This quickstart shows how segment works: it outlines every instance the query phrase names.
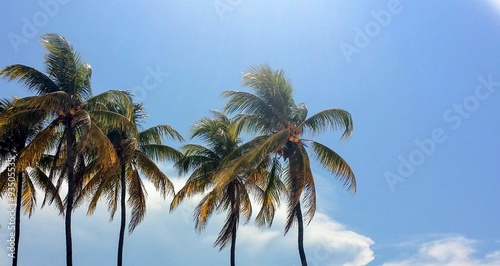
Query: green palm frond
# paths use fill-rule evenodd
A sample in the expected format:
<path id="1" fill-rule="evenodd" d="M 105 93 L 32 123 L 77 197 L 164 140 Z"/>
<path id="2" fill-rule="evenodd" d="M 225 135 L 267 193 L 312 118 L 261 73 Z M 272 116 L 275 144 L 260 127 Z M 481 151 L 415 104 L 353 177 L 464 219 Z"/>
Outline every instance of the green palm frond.
<path id="1" fill-rule="evenodd" d="M 28 90 L 36 92 L 37 94 L 41 94 L 53 92 L 57 91 L 59 89 L 57 85 L 48 76 L 41 72 L 31 67 L 18 64 L 8 66 L 1 70 L 0 71 L 0 76 L 7 79 L 9 81 L 15 79 L 25 86 Z"/>
<path id="2" fill-rule="evenodd" d="M 113 146 L 107 137 L 97 125 L 92 121 L 90 125 L 90 128 L 86 134 L 82 136 L 78 144 L 78 149 L 81 153 L 85 150 L 89 149 L 95 151 L 95 154 L 98 154 L 100 156 L 96 156 L 96 164 L 101 166 L 105 168 L 109 168 L 116 164 L 118 160 Z"/>
<path id="3" fill-rule="evenodd" d="M 164 198 L 169 194 L 174 194 L 174 189 L 173 184 L 163 172 L 159 168 L 153 160 L 149 158 L 146 154 L 136 150 L 135 157 L 136 155 L 135 161 L 136 161 L 135 165 L 144 175 L 148 180 L 152 182 L 155 187 L 160 193 Z"/>
<path id="4" fill-rule="evenodd" d="M 217 166 L 206 168 L 206 164 L 216 163 L 220 161 L 219 157 L 216 153 L 209 149 L 203 146 L 196 144 L 188 144 L 181 147 L 184 152 L 184 156 L 179 160 L 177 161 L 175 165 L 178 169 L 180 174 L 185 174 L 192 170 L 203 167 L 207 169 L 203 171 L 213 171 Z"/>
<path id="5" fill-rule="evenodd" d="M 219 204 L 219 200 L 218 191 L 214 189 L 209 193 L 203 197 L 203 198 L 197 206 L 194 213 L 195 227 L 197 233 L 200 233 L 206 226 L 208 219 L 213 213 Z"/>
<path id="6" fill-rule="evenodd" d="M 9 185 L 9 174 L 11 170 L 7 167 L 5 167 L 0 173 L 0 198 L 3 198 L 6 194 L 7 196 Z"/>
<path id="7" fill-rule="evenodd" d="M 79 56 L 76 54 L 71 45 L 65 38 L 57 34 L 44 34 L 41 39 L 41 43 L 45 48 L 47 52 L 45 58 L 45 64 L 48 75 L 53 78 L 59 89 L 64 91 L 70 95 L 76 100 L 82 102 L 93 94 L 90 87 L 91 69 L 89 65 L 80 61 Z"/>
<path id="8" fill-rule="evenodd" d="M 289 158 L 289 166 L 288 171 L 285 176 L 285 183 L 288 189 L 288 202 L 287 206 L 288 212 L 288 216 L 285 225 L 285 234 L 287 233 L 293 224 L 296 218 L 295 209 L 299 203 L 302 195 L 309 204 L 309 209 L 315 208 L 315 193 L 311 193 L 304 195 L 302 194 L 306 186 L 308 180 L 312 179 L 312 171 L 311 173 L 309 158 L 304 148 L 299 144 L 294 143 L 293 145 L 296 146 L 295 151 Z M 312 219 L 313 212 L 310 219 Z"/>
<path id="9" fill-rule="evenodd" d="M 200 174 L 195 172 L 191 175 L 189 179 L 186 183 L 175 195 L 170 205 L 170 212 L 172 212 L 185 198 L 190 197 L 194 195 L 203 193 L 212 183 L 212 180 L 210 179 L 211 175 L 207 174 Z"/>
<path id="10" fill-rule="evenodd" d="M 223 110 L 228 113 L 240 112 L 244 112 L 258 116 L 263 118 L 270 115 L 276 112 L 265 100 L 255 95 L 248 92 L 238 91 L 225 91 L 221 94 L 223 98 L 228 98 L 228 101 L 226 105 Z"/>
<path id="11" fill-rule="evenodd" d="M 60 110 L 64 113 L 67 113 L 71 107 L 71 97 L 66 92 L 62 91 L 56 91 L 37 96 L 26 97 L 24 98 L 16 99 L 13 104 L 13 109 L 15 110 L 38 109 L 55 114 Z"/>
<path id="12" fill-rule="evenodd" d="M 252 140 L 247 143 L 248 146 L 253 146 L 253 148 L 245 154 L 238 158 L 227 162 L 217 175 L 218 187 L 225 186 L 230 182 L 244 169 L 252 169 L 261 163 L 266 157 L 269 154 L 276 151 L 287 143 L 289 135 L 289 130 L 287 129 L 271 135 L 258 137 Z M 231 158 L 230 154 L 228 157 Z"/>
<path id="13" fill-rule="evenodd" d="M 18 173 L 23 175 L 22 192 L 21 205 L 24 210 L 24 213 L 27 214 L 30 218 L 33 213 L 36 205 L 36 190 L 34 185 L 32 181 L 29 177 L 28 173 L 24 171 L 25 172 Z"/>
<path id="14" fill-rule="evenodd" d="M 58 211 L 61 216 L 64 212 L 64 206 L 57 189 L 52 182 L 45 173 L 40 167 L 35 167 L 29 172 L 29 176 L 37 186 L 42 188 L 46 192 L 45 200 L 47 198 L 49 206 L 53 202 L 55 203 L 55 207 Z"/>
<path id="15" fill-rule="evenodd" d="M 140 151 L 153 160 L 156 161 L 171 160 L 175 162 L 176 161 L 180 160 L 183 156 L 181 152 L 180 152 L 176 149 L 165 145 L 155 144 L 148 144 L 144 145 L 141 145 L 139 148 Z"/>
<path id="16" fill-rule="evenodd" d="M 257 202 L 261 205 L 261 209 L 255 219 L 257 226 L 262 227 L 266 225 L 269 227 L 271 227 L 274 217 L 276 209 L 280 204 L 281 194 L 286 191 L 286 188 L 280 177 L 282 170 L 281 164 L 279 163 L 278 159 L 274 158 L 273 157 L 270 171 L 264 181 L 263 189 L 259 189 L 256 194 L 256 198 Z"/>
<path id="17" fill-rule="evenodd" d="M 130 121 L 134 121 L 134 105 L 133 105 L 130 92 L 126 91 L 116 90 L 109 90 L 89 98 L 85 102 L 83 108 L 90 110 L 107 110 L 115 112 L 123 116 Z M 100 108 L 106 105 L 106 108 Z"/>
<path id="18" fill-rule="evenodd" d="M 353 193 L 357 192 L 356 191 L 356 180 L 353 171 L 344 159 L 334 151 L 320 143 L 316 142 L 312 142 L 311 148 L 314 150 L 317 159 L 325 169 L 329 171 L 334 174 L 347 189 Z"/>
<path id="19" fill-rule="evenodd" d="M 84 110 L 78 110 L 72 118 L 72 127 L 75 128 L 79 135 L 83 136 L 87 135 L 91 128 L 91 118 L 89 114 L 89 113 Z"/>
<path id="20" fill-rule="evenodd" d="M 244 86 L 249 86 L 256 91 L 256 95 L 273 104 L 273 107 L 277 109 L 281 114 L 285 114 L 289 107 L 293 105 L 293 90 L 291 84 L 287 79 L 283 70 L 274 70 L 268 65 L 259 65 L 251 67 L 250 68 L 247 73 L 243 74 L 243 82 Z"/>
<path id="21" fill-rule="evenodd" d="M 57 133 L 57 128 L 53 123 L 44 129 L 34 138 L 20 155 L 16 167 L 20 171 L 30 166 L 34 166 L 42 156 L 47 149 L 53 142 L 53 140 Z"/>
<path id="22" fill-rule="evenodd" d="M 35 109 L 31 109 L 27 110 L 18 110 L 12 113 L 7 111 L 0 115 L 0 137 L 8 132 L 13 129 L 19 130 L 21 128 L 27 129 L 27 131 L 30 131 L 30 138 L 32 137 L 31 135 L 35 135 L 37 131 L 39 131 L 43 121 L 46 117 L 46 113 L 44 111 Z"/>
<path id="23" fill-rule="evenodd" d="M 162 140 L 163 138 L 176 140 L 179 141 L 184 141 L 184 139 L 172 126 L 168 125 L 159 125 L 152 127 L 142 131 L 139 134 L 139 142 L 142 144 L 152 144 L 150 143 L 158 144 L 162 144 Z"/>
<path id="24" fill-rule="evenodd" d="M 237 207 L 240 208 L 241 216 L 243 217 L 244 221 L 245 224 L 249 222 L 252 215 L 252 206 L 250 197 L 248 192 L 244 184 L 240 182 L 238 182 L 237 192 L 236 195 L 239 199 L 239 200 L 236 204 Z"/>
<path id="25" fill-rule="evenodd" d="M 344 130 L 342 137 L 344 139 L 348 139 L 352 135 L 353 129 L 353 122 L 350 113 L 344 110 L 340 109 L 333 108 L 322 111 L 310 117 L 300 124 L 298 128 L 304 131 L 308 131 L 313 134 L 317 134 L 331 127 L 334 130 Z"/>
<path id="26" fill-rule="evenodd" d="M 119 174 L 118 176 L 119 169 L 118 165 L 115 165 L 115 168 L 109 169 L 105 169 L 101 168 L 87 183 L 80 194 L 75 200 L 75 205 L 78 206 L 88 197 L 90 197 L 90 200 L 87 212 L 87 215 L 92 215 L 95 210 L 100 199 L 104 196 L 110 201 L 110 193 L 112 197 L 114 195 L 112 191 L 115 187 L 115 183 L 119 178 Z M 114 212 L 113 211 L 109 219 L 113 220 Z M 115 211 L 117 206 L 114 206 Z"/>
<path id="27" fill-rule="evenodd" d="M 135 170 L 130 171 L 130 176 L 126 179 L 128 180 L 127 184 L 129 195 L 128 204 L 132 207 L 131 214 L 131 218 L 128 227 L 129 233 L 132 233 L 138 224 L 144 219 L 146 211 L 146 198 L 147 194 L 138 172 L 134 169 Z"/>
<path id="28" fill-rule="evenodd" d="M 102 131 L 107 132 L 118 129 L 125 132 L 129 132 L 134 136 L 138 134 L 137 129 L 132 122 L 122 115 L 113 111 L 107 110 L 102 110 L 89 110 L 90 115 L 93 122 L 100 127 Z"/>
<path id="29" fill-rule="evenodd" d="M 234 118 L 234 122 L 231 127 L 230 132 L 235 135 L 239 135 L 242 132 L 253 134 L 269 134 L 273 133 L 274 128 L 270 125 L 268 119 L 254 115 L 243 114 L 239 114 Z"/>

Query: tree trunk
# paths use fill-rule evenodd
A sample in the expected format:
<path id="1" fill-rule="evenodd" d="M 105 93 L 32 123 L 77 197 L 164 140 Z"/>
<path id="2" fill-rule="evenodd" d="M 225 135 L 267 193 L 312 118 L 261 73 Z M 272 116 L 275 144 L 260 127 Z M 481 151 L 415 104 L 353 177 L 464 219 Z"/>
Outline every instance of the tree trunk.
<path id="1" fill-rule="evenodd" d="M 232 214 L 231 215 L 231 219 L 232 233 L 231 237 L 230 258 L 230 264 L 231 266 L 235 266 L 235 254 L 236 242 L 237 228 L 239 220 L 240 203 L 239 198 L 239 192 L 237 184 L 237 181 L 233 181 L 229 186 L 228 189 L 228 193 L 230 193 L 231 209 Z"/>
<path id="2" fill-rule="evenodd" d="M 66 162 L 68 170 L 68 187 L 66 207 L 65 225 L 66 245 L 66 262 L 67 266 L 72 266 L 72 241 L 71 224 L 72 208 L 75 188 L 74 186 L 75 182 L 74 177 L 74 165 L 73 154 L 74 134 L 73 129 L 71 125 L 71 119 L 67 119 L 66 125 L 67 133 L 67 158 Z"/>
<path id="3" fill-rule="evenodd" d="M 20 226 L 21 204 L 22 193 L 23 175 L 23 174 L 24 173 L 21 172 L 17 173 L 17 188 L 15 216 L 15 233 L 14 248 L 12 266 L 17 266 L 17 264 L 19 253 L 19 248 Z"/>
<path id="4" fill-rule="evenodd" d="M 307 262 L 303 244 L 304 229 L 303 228 L 303 219 L 300 204 L 300 202 L 296 205 L 295 210 L 296 214 L 298 223 L 298 248 L 302 266 L 307 266 Z"/>
<path id="5" fill-rule="evenodd" d="M 236 237 L 237 229 L 236 220 L 233 221 L 232 236 L 231 243 L 230 260 L 231 266 L 235 266 L 235 255 Z"/>
<path id="6" fill-rule="evenodd" d="M 120 266 L 122 265 L 123 250 L 124 240 L 124 235 L 126 219 L 126 192 L 125 171 L 125 162 L 122 157 L 120 160 L 121 165 L 120 182 L 121 192 L 120 197 L 121 211 L 120 230 L 119 235 L 118 252 L 117 265 Z"/>

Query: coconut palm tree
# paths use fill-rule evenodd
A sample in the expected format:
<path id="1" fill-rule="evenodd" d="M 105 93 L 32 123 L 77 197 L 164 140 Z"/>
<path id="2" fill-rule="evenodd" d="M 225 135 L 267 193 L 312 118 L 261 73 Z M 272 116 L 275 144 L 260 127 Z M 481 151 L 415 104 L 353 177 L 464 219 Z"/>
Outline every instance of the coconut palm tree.
<path id="1" fill-rule="evenodd" d="M 178 191 L 171 204 L 171 212 L 186 198 L 209 191 L 202 199 L 194 211 L 195 223 L 195 228 L 199 234 L 205 227 L 209 218 L 215 210 L 227 212 L 227 218 L 214 244 L 222 250 L 230 243 L 230 264 L 235 266 L 235 252 L 237 228 L 242 215 L 245 223 L 249 221 L 252 212 L 252 208 L 249 193 L 253 191 L 260 191 L 261 199 L 264 193 L 259 187 L 262 183 L 262 176 L 268 174 L 266 170 L 267 165 L 249 171 L 244 169 L 232 176 L 232 179 L 223 185 L 218 184 L 217 175 L 218 171 L 224 171 L 224 167 L 244 152 L 245 146 L 239 146 L 241 141 L 236 131 L 231 131 L 231 121 L 222 112 L 212 111 L 215 118 L 201 118 L 193 127 L 191 138 L 198 138 L 205 142 L 206 146 L 195 144 L 189 144 L 182 147 L 185 152 L 185 157 L 177 163 L 181 175 L 193 171 L 186 182 L 185 186 Z M 260 212 L 273 211 L 274 201 L 270 200 L 268 207 Z M 265 216 L 261 213 L 260 218 Z"/>
<path id="2" fill-rule="evenodd" d="M 126 116 L 131 122 L 134 130 L 125 130 L 121 128 L 112 128 L 107 132 L 107 136 L 113 144 L 118 162 L 115 167 L 108 170 L 104 169 L 95 173 L 76 200 L 77 205 L 90 194 L 91 198 L 87 214 L 93 214 L 99 200 L 104 196 L 107 200 L 112 220 L 120 202 L 120 228 L 118 248 L 117 266 L 122 265 L 125 226 L 126 220 L 126 195 L 128 190 L 128 202 L 132 210 L 128 228 L 129 234 L 133 232 L 137 225 L 144 219 L 146 211 L 146 197 L 147 193 L 142 182 L 141 174 L 154 185 L 164 198 L 169 194 L 174 194 L 174 188 L 172 183 L 165 174 L 161 171 L 156 163 L 163 160 L 179 161 L 183 155 L 174 148 L 163 144 L 164 139 L 184 140 L 180 134 L 172 127 L 168 125 L 157 125 L 138 132 L 145 118 L 145 112 L 142 104 L 135 104 L 133 108 L 134 112 L 130 114 L 123 112 L 129 109 L 122 104 L 107 104 L 108 109 Z"/>
<path id="3" fill-rule="evenodd" d="M 303 104 L 296 104 L 293 98 L 293 88 L 281 69 L 276 71 L 265 65 L 250 68 L 249 72 L 243 75 L 243 83 L 252 89 L 253 93 L 238 91 L 223 91 L 223 97 L 229 98 L 224 110 L 228 113 L 240 112 L 236 119 L 236 129 L 259 135 L 248 143 L 253 148 L 222 173 L 220 179 L 230 183 L 231 176 L 238 172 L 241 167 L 253 167 L 272 154 L 282 159 L 285 164 L 284 179 L 287 189 L 287 207 L 288 215 L 285 226 L 285 235 L 296 221 L 298 225 L 298 248 L 302 265 L 307 265 L 303 244 L 303 224 L 305 219 L 308 224 L 313 217 L 316 209 L 316 196 L 314 180 L 310 165 L 310 160 L 307 150 L 313 153 L 322 166 L 333 174 L 353 194 L 356 190 L 356 182 L 355 177 L 349 165 L 334 151 L 321 143 L 302 137 L 307 134 L 316 135 L 328 129 L 343 130 L 342 139 L 349 138 L 353 130 L 351 115 L 345 110 L 333 108 L 324 110 L 307 118 L 307 107 Z M 301 212 L 305 207 L 305 215 Z"/>
<path id="4" fill-rule="evenodd" d="M 95 164 L 105 168 L 110 168 L 117 161 L 112 145 L 95 122 L 112 127 L 127 127 L 127 121 L 123 116 L 113 112 L 93 108 L 101 103 L 129 97 L 126 93 L 115 91 L 108 91 L 93 97 L 90 83 L 92 70 L 89 65 L 80 60 L 80 56 L 74 51 L 70 43 L 62 36 L 55 34 L 46 34 L 40 39 L 47 52 L 45 58 L 46 74 L 31 67 L 19 64 L 8 66 L 0 71 L 0 76 L 9 80 L 16 79 L 30 90 L 36 92 L 37 96 L 27 97 L 15 101 L 15 112 L 6 120 L 10 123 L 20 120 L 24 111 L 31 110 L 38 110 L 44 113 L 48 125 L 37 134 L 26 148 L 28 152 L 22 153 L 17 162 L 19 169 L 34 166 L 51 147 L 55 150 L 53 165 L 49 175 L 50 180 L 55 172 L 59 172 L 59 185 L 63 179 L 67 180 L 68 190 L 65 200 L 65 209 L 66 261 L 68 265 L 72 265 L 72 247 L 71 218 L 75 193 L 83 182 L 81 179 L 85 168 L 85 157 L 83 153 L 91 150 L 99 161 Z M 54 143 L 58 143 L 54 148 L 50 145 Z M 59 163 L 64 156 L 64 164 Z"/>
<path id="5" fill-rule="evenodd" d="M 32 216 L 36 203 L 36 184 L 40 187 L 56 201 L 59 212 L 63 211 L 62 203 L 53 184 L 48 180 L 47 176 L 36 174 L 39 168 L 35 168 L 30 172 L 26 169 L 19 169 L 16 165 L 19 157 L 25 150 L 27 145 L 42 128 L 43 114 L 38 111 L 27 111 L 23 120 L 18 123 L 4 124 L 0 124 L 0 157 L 3 162 L 8 162 L 13 165 L 6 167 L 0 174 L 0 197 L 6 196 L 11 202 L 15 197 L 15 201 L 14 248 L 12 254 L 12 265 L 16 266 L 18 261 L 19 253 L 20 221 L 21 207 L 26 215 Z M 0 120 L 9 115 L 9 110 L 12 106 L 12 101 L 3 98 L 0 102 Z M 8 177 L 14 178 L 17 188 L 15 194 L 12 190 L 12 184 Z"/>

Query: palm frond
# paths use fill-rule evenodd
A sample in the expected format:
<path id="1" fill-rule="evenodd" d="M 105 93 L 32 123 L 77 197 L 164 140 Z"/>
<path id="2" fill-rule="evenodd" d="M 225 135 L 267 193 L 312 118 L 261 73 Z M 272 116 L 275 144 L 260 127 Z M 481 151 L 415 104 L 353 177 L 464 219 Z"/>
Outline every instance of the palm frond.
<path id="1" fill-rule="evenodd" d="M 140 132 L 139 135 L 139 142 L 142 144 L 162 144 L 162 138 L 166 138 L 168 139 L 170 138 L 179 141 L 184 141 L 183 137 L 171 126 L 169 125 L 157 125 Z"/>
<path id="2" fill-rule="evenodd" d="M 316 157 L 323 167 L 327 170 L 335 175 L 346 189 L 354 193 L 356 192 L 356 181 L 355 176 L 352 170 L 345 160 L 339 155 L 335 152 L 326 146 L 320 143 L 316 142 L 312 142 L 311 148 L 314 150 Z"/>
<path id="3" fill-rule="evenodd" d="M 58 192 L 58 190 L 42 169 L 39 167 L 35 167 L 29 172 L 29 176 L 37 186 L 42 188 L 46 194 L 45 198 L 49 200 L 49 204 L 55 203 L 55 207 L 58 211 L 60 215 L 64 215 L 64 208 L 62 200 Z M 43 203 L 42 206 L 43 208 Z"/>
<path id="4" fill-rule="evenodd" d="M 170 160 L 176 162 L 183 158 L 183 154 L 176 149 L 169 146 L 158 144 L 146 144 L 139 146 L 139 150 L 147 156 L 153 160 L 156 161 Z"/>
<path id="5" fill-rule="evenodd" d="M 160 193 L 164 198 L 169 194 L 174 194 L 175 192 L 173 184 L 163 172 L 159 168 L 154 161 L 150 159 L 147 155 L 139 151 L 136 151 L 135 156 L 136 156 L 135 160 L 136 160 L 135 166 L 143 173 L 148 180 L 152 182 L 155 187 Z"/>
<path id="6" fill-rule="evenodd" d="M 218 195 L 218 191 L 215 189 L 209 193 L 203 197 L 203 198 L 200 202 L 195 209 L 194 213 L 195 227 L 197 233 L 200 233 L 206 226 L 208 219 L 219 204 L 218 200 L 219 196 Z"/>
<path id="7" fill-rule="evenodd" d="M 309 131 L 313 134 L 317 134 L 329 128 L 336 130 L 344 130 L 342 137 L 344 139 L 348 139 L 352 135 L 353 131 L 353 122 L 350 113 L 344 110 L 340 109 L 333 108 L 333 109 L 324 110 L 310 117 L 300 124 L 298 128 L 305 132 Z"/>
<path id="8" fill-rule="evenodd" d="M 33 91 L 38 94 L 42 94 L 47 93 L 54 92 L 58 90 L 58 86 L 48 76 L 41 72 L 31 67 L 18 64 L 8 66 L 1 70 L 0 71 L 0 76 L 7 79 L 9 81 L 16 79 L 28 89 L 28 90 Z"/>
<path id="9" fill-rule="evenodd" d="M 135 170 L 131 170 L 127 179 L 127 183 L 129 198 L 127 201 L 132 208 L 131 212 L 131 216 L 128 228 L 130 234 L 132 233 L 138 224 L 144 219 L 146 211 L 146 191 L 140 177 L 138 172 Z"/>
<path id="10" fill-rule="evenodd" d="M 21 205 L 24 210 L 24 213 L 28 215 L 30 218 L 33 213 L 36 205 L 36 190 L 34 185 L 27 172 L 24 171 L 17 174 L 19 175 L 23 175 L 22 184 L 17 184 L 22 186 L 22 187 Z"/>
<path id="11" fill-rule="evenodd" d="M 261 208 L 255 219 L 257 226 L 262 227 L 266 225 L 269 227 L 271 227 L 274 217 L 276 209 L 280 204 L 281 193 L 285 192 L 286 188 L 284 184 L 281 180 L 280 176 L 282 169 L 278 159 L 274 158 L 272 162 L 271 168 L 268 174 L 264 184 L 264 188 L 261 192 L 256 194 L 257 203 L 261 204 Z"/>
<path id="12" fill-rule="evenodd" d="M 47 70 L 48 76 L 53 78 L 59 89 L 69 94 L 77 101 L 82 102 L 89 97 L 92 93 L 90 86 L 91 69 L 89 65 L 80 61 L 79 57 L 73 49 L 70 43 L 63 37 L 57 34 L 44 34 L 39 42 L 46 48 L 45 65 Z"/>
<path id="13" fill-rule="evenodd" d="M 20 171 L 30 166 L 34 166 L 36 163 L 42 156 L 47 149 L 52 143 L 55 136 L 57 132 L 56 127 L 53 123 L 47 127 L 40 132 L 28 145 L 23 151 L 20 155 L 16 167 Z"/>
<path id="14" fill-rule="evenodd" d="M 295 217 L 296 219 L 295 210 L 297 204 L 299 204 L 301 197 L 306 186 L 306 180 L 309 180 L 313 178 L 310 166 L 309 158 L 302 145 L 294 143 L 293 145 L 296 146 L 295 151 L 289 158 L 289 169 L 285 179 L 285 183 L 288 189 L 288 202 L 287 206 L 288 212 L 288 216 L 285 225 L 285 234 L 287 233 L 293 224 Z M 305 201 L 310 203 L 310 208 L 315 205 L 315 193 L 312 194 L 304 195 L 306 197 Z"/>

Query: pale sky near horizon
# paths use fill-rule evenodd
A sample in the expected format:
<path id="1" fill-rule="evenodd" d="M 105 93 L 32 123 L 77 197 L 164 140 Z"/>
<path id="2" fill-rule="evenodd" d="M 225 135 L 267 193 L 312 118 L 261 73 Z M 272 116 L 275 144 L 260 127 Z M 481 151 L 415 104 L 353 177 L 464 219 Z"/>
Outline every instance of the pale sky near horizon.
<path id="1" fill-rule="evenodd" d="M 353 168 L 358 182 L 358 192 L 352 196 L 331 176 L 315 163 L 313 168 L 318 194 L 318 210 L 312 222 L 305 230 L 305 250 L 311 265 L 381 265 L 386 266 L 435 265 L 500 266 L 500 165 L 500 120 L 500 0 L 424 1 L 411 0 L 335 1 L 228 1 L 99 1 L 41 0 L 36 2 L 0 2 L 0 68 L 19 62 L 43 70 L 44 50 L 37 40 L 45 33 L 59 33 L 69 41 L 93 69 L 92 86 L 95 94 L 111 89 L 131 89 L 150 113 L 146 125 L 171 124 L 188 140 L 190 127 L 197 119 L 210 115 L 209 109 L 222 109 L 224 101 L 219 95 L 225 90 L 249 90 L 241 86 L 241 75 L 252 65 L 267 64 L 276 69 L 283 69 L 294 86 L 296 103 L 306 103 L 310 115 L 330 107 L 344 108 L 353 115 L 355 133 L 349 141 L 339 141 L 340 132 L 327 132 L 317 139 L 336 150 Z M 203 233 L 196 235 L 191 217 L 197 198 L 188 201 L 172 214 L 167 211 L 171 198 L 163 200 L 148 182 L 148 209 L 145 220 L 125 240 L 124 265 L 229 265 L 229 248 L 219 251 L 212 246 L 226 216 L 214 215 Z M 300 265 L 296 244 L 296 227 L 283 237 L 284 211 L 280 209 L 271 229 L 258 230 L 252 221 L 239 227 L 236 251 L 237 265 Z M 102 201 L 94 216 L 85 216 L 85 208 L 76 209 L 73 222 L 74 265 L 115 265 L 119 224 L 118 215 L 112 223 Z M 64 220 L 50 207 L 36 210 L 31 219 L 22 216 L 19 265 L 65 265 Z M 10 265 L 7 254 L 8 224 L 7 203 L 0 200 L 0 265 Z M 17 83 L 0 80 L 0 98 L 30 95 Z M 171 163 L 165 162 L 160 164 L 179 190 L 186 177 L 178 176 Z M 176 148 L 183 143 L 168 142 Z"/>

